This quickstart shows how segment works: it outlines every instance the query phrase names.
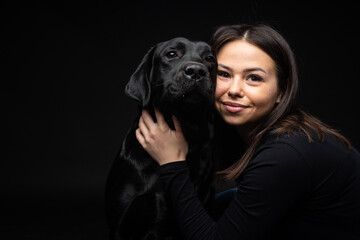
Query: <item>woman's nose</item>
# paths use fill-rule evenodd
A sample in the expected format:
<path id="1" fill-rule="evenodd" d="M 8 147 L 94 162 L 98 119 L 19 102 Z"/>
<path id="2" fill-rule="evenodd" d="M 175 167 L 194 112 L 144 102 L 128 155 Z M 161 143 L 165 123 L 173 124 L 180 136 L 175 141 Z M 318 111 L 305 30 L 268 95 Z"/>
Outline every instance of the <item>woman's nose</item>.
<path id="1" fill-rule="evenodd" d="M 240 79 L 233 79 L 233 81 L 232 81 L 230 86 L 229 87 L 228 91 L 228 95 L 232 97 L 242 97 L 243 95 L 243 91 L 242 84 Z"/>

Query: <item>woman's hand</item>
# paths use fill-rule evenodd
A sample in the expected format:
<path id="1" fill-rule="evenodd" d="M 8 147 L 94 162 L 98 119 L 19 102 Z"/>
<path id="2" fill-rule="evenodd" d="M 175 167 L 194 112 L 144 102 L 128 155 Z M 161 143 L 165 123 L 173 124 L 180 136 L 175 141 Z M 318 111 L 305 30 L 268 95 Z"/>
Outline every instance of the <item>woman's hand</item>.
<path id="1" fill-rule="evenodd" d="M 139 142 L 144 149 L 149 153 L 151 157 L 161 165 L 172 162 L 181 161 L 185 160 L 188 152 L 188 145 L 184 137 L 179 121 L 173 116 L 173 119 L 175 130 L 170 129 L 163 116 L 156 108 L 155 111 L 155 115 L 157 120 L 156 124 L 147 110 L 143 110 L 141 116 L 139 120 L 139 127 L 136 131 L 136 137 Z"/>

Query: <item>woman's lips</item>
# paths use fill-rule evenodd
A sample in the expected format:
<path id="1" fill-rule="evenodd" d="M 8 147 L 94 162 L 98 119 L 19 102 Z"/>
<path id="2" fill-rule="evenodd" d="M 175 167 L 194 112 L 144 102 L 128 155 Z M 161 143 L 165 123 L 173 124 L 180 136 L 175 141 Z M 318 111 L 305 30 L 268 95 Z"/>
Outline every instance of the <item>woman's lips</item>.
<path id="1" fill-rule="evenodd" d="M 227 111 L 234 113 L 242 111 L 247 108 L 248 108 L 248 107 L 238 103 L 226 101 L 222 102 L 222 103 Z"/>

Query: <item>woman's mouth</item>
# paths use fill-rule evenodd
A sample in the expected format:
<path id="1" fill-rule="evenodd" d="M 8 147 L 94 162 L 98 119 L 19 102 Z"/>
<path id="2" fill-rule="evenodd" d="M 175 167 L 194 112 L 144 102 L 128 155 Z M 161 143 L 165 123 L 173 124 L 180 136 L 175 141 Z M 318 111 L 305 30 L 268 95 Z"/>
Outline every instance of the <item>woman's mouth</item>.
<path id="1" fill-rule="evenodd" d="M 222 102 L 223 105 L 226 110 L 232 113 L 234 113 L 242 111 L 247 108 L 248 108 L 247 106 L 237 103 L 233 102 L 226 101 Z"/>

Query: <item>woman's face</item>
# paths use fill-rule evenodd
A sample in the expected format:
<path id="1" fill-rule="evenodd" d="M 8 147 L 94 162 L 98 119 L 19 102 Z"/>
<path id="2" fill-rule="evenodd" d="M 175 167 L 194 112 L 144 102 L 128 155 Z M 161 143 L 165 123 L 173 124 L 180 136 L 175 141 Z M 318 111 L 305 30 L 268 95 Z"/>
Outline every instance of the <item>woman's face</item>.
<path id="1" fill-rule="evenodd" d="M 215 95 L 215 107 L 226 123 L 237 127 L 238 131 L 247 133 L 253 129 L 259 121 L 271 112 L 275 104 L 279 102 L 281 97 L 278 91 L 275 64 L 271 57 L 258 47 L 243 40 L 235 40 L 224 45 L 220 50 L 217 56 L 218 66 L 218 71 Z"/>

